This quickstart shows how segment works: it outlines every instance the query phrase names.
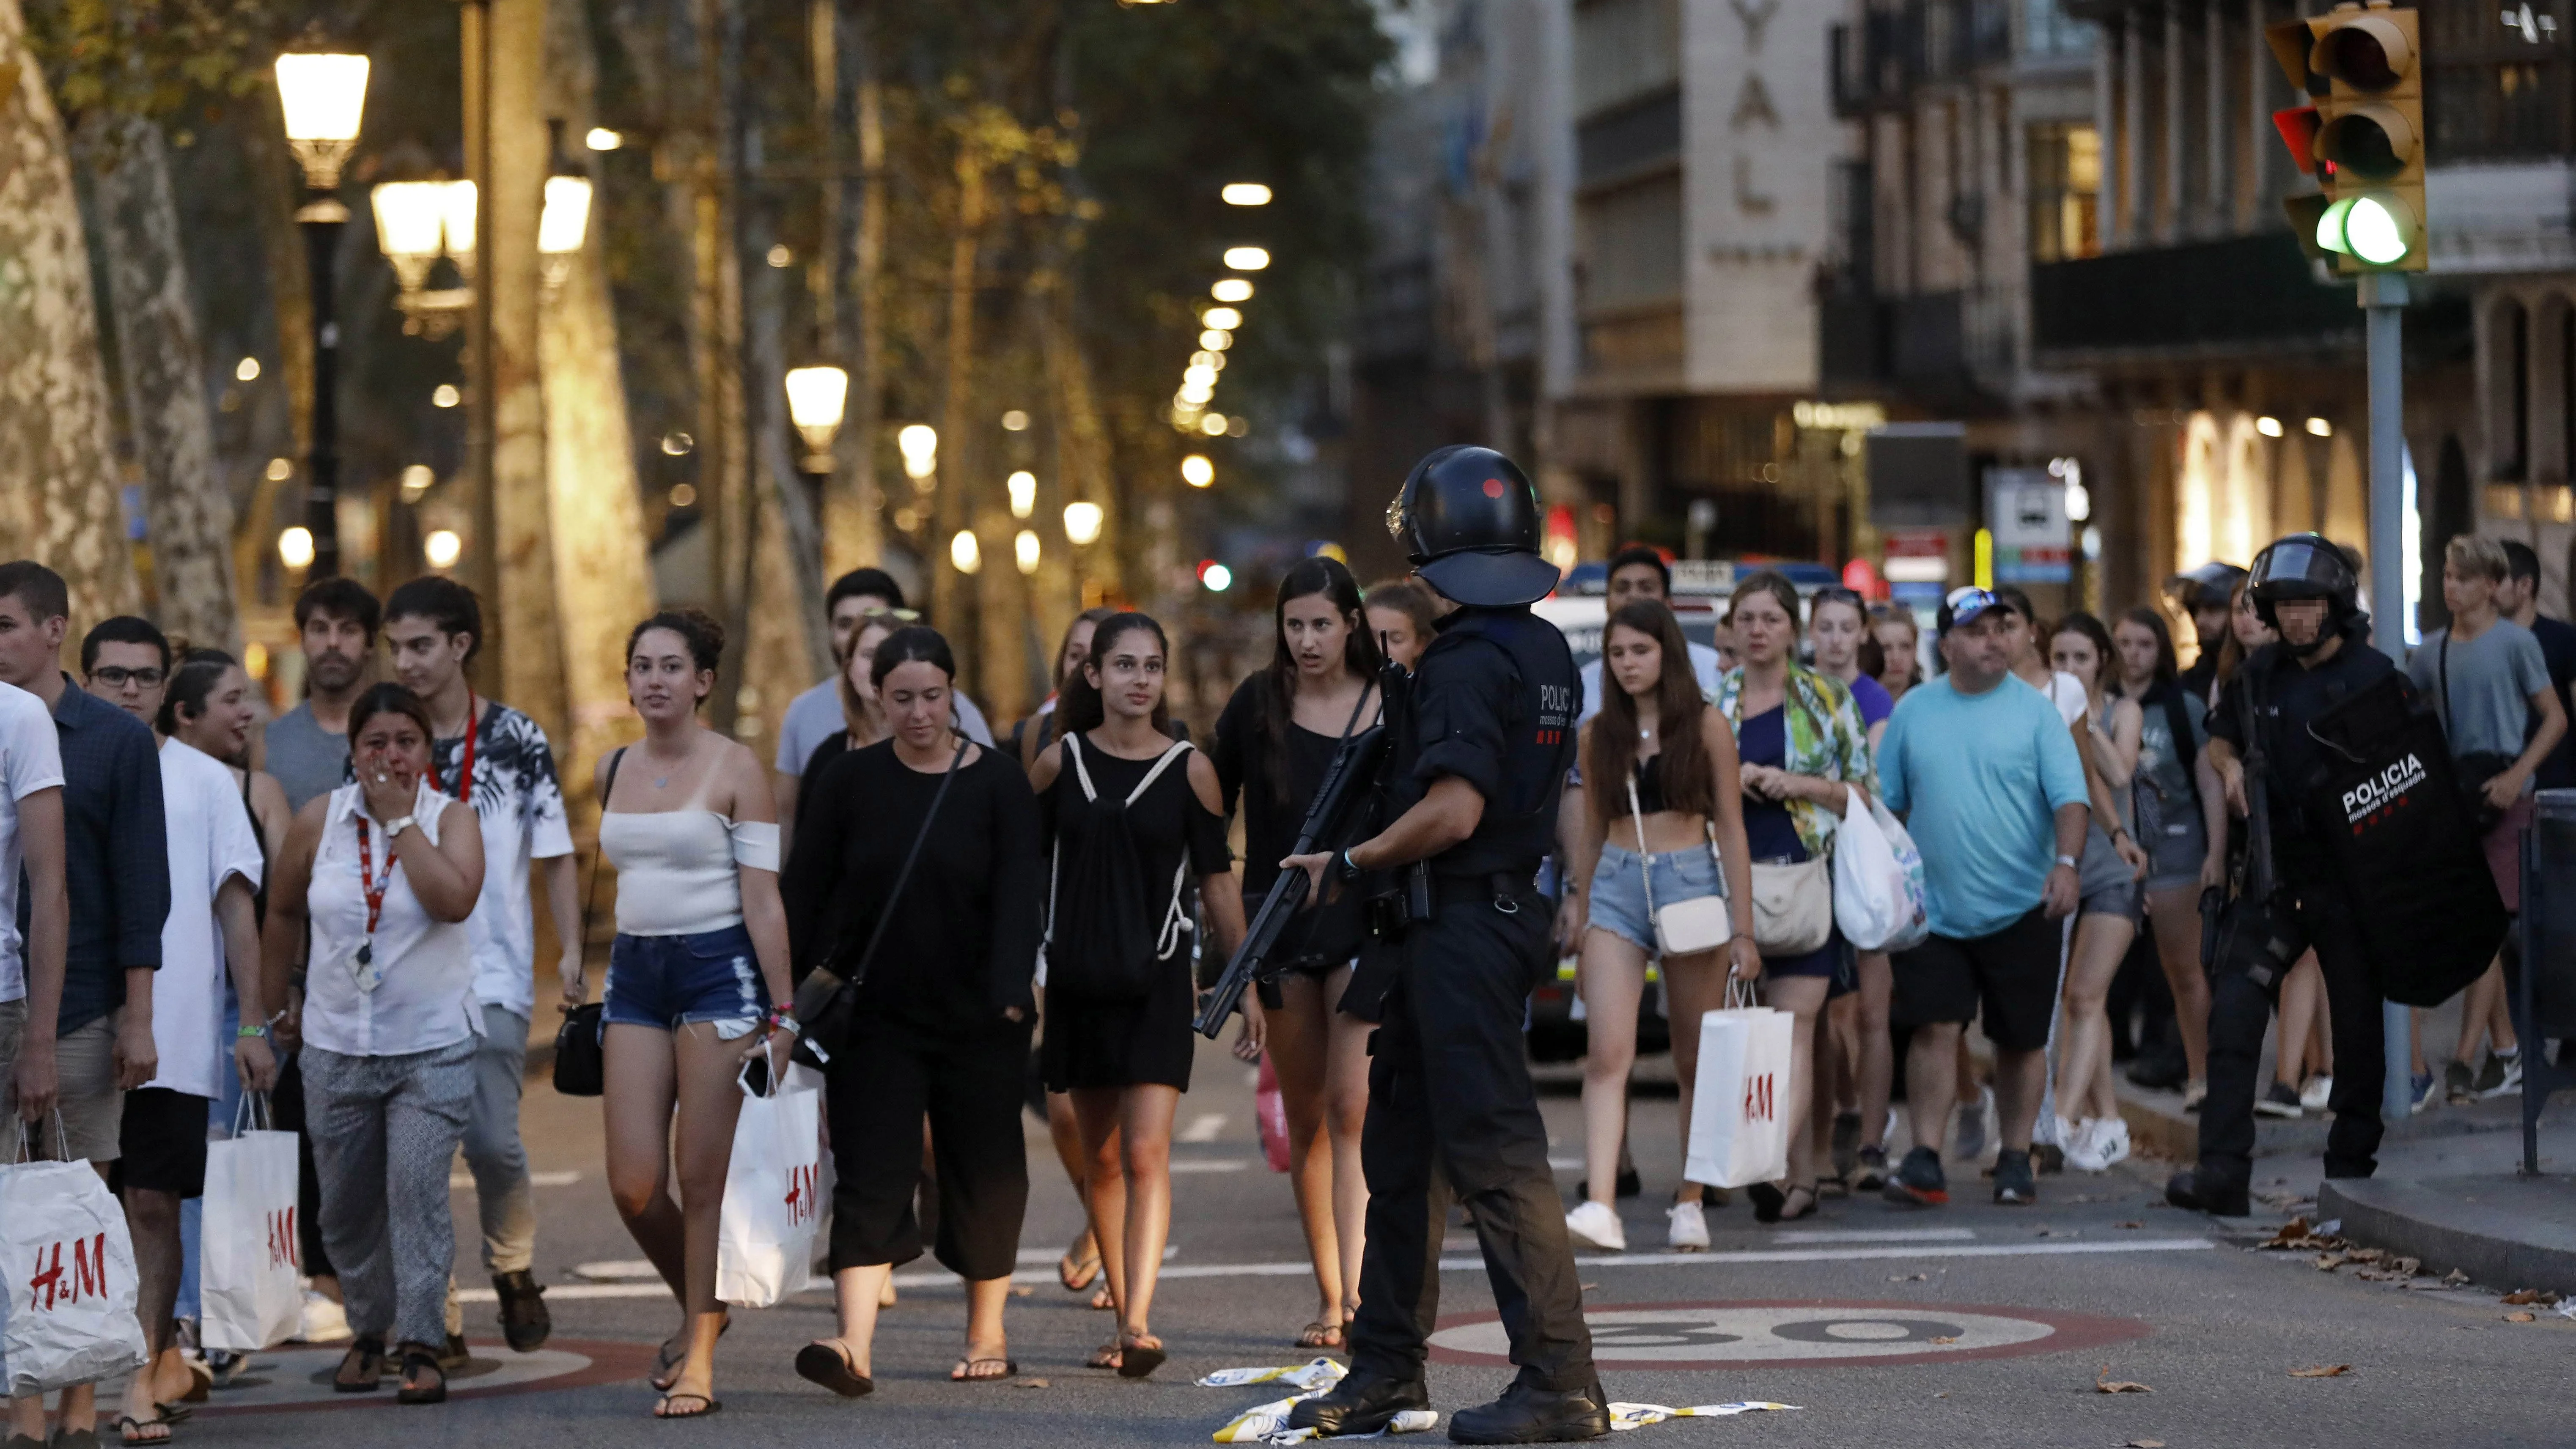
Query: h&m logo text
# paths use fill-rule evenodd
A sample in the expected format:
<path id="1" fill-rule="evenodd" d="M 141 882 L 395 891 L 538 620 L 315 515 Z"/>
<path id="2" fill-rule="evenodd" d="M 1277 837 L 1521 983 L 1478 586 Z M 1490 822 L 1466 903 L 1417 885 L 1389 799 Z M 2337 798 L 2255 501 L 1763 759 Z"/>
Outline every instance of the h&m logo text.
<path id="1" fill-rule="evenodd" d="M 65 1279 L 63 1258 L 65 1243 L 59 1240 L 36 1251 L 35 1272 L 28 1282 L 28 1306 L 31 1311 L 42 1312 L 90 1298 L 104 1297 L 108 1291 L 106 1237 L 104 1230 L 89 1239 L 70 1239 L 73 1261 L 69 1281 Z"/>
<path id="2" fill-rule="evenodd" d="M 1768 1122 L 1776 1119 L 1775 1098 L 1775 1075 L 1768 1072 L 1746 1078 L 1743 1114 L 1745 1120 Z"/>
<path id="3" fill-rule="evenodd" d="M 297 1207 L 291 1206 L 266 1213 L 267 1224 L 266 1239 L 270 1268 L 298 1268 L 298 1235 L 296 1223 Z"/>
<path id="4" fill-rule="evenodd" d="M 789 1210 L 791 1223 L 801 1224 L 814 1218 L 819 1211 L 819 1162 L 792 1167 L 788 1174 L 788 1189 L 783 1199 Z"/>

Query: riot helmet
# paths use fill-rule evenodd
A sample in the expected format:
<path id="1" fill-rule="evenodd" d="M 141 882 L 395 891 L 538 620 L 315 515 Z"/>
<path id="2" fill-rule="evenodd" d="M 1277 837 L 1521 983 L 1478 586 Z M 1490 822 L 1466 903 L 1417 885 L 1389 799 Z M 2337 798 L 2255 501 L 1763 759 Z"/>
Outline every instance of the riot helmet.
<path id="1" fill-rule="evenodd" d="M 2280 628 L 2275 606 L 2282 601 L 2320 599 L 2328 603 L 2328 617 L 2315 640 L 2303 646 L 2291 644 L 2284 635 L 2283 645 L 2302 657 L 2313 652 L 2359 614 L 2357 573 L 2349 556 L 2337 545 L 2320 534 L 2309 532 L 2282 537 L 2258 553 L 2249 576 L 2248 593 L 2260 618 L 2277 632 Z"/>
<path id="2" fill-rule="evenodd" d="M 2164 593 L 2177 611 L 2186 616 L 2205 610 L 2224 610 L 2231 606 L 2236 588 L 2247 576 L 2247 570 L 2226 562 L 2213 560 L 2172 576 L 2164 583 Z"/>
<path id="3" fill-rule="evenodd" d="M 1559 582 L 1559 571 L 1540 556 L 1541 524 L 1536 490 L 1522 470 L 1500 452 L 1479 446 L 1453 445 L 1433 451 L 1416 464 L 1387 513 L 1387 525 L 1422 579 L 1451 601 L 1470 606 L 1505 607 L 1531 603 L 1549 594 Z"/>

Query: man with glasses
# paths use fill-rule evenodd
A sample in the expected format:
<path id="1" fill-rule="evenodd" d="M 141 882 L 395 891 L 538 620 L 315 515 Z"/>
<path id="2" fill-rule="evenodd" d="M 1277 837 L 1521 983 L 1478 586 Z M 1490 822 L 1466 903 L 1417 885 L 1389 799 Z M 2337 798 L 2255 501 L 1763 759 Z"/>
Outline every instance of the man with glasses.
<path id="1" fill-rule="evenodd" d="M 1948 1194 L 1938 1146 L 1956 1091 L 1955 1058 L 1965 1025 L 1980 1014 L 1998 1053 L 1995 1075 L 2003 1146 L 1994 1169 L 1995 1201 L 2014 1206 L 2036 1201 L 2030 1143 L 2045 1089 L 2046 1049 L 2054 1013 L 2063 920 L 2079 903 L 2079 862 L 2090 821 L 2084 765 L 2066 724 L 2047 699 L 2010 676 L 2020 625 L 2010 605 L 1983 589 L 1969 589 L 1941 607 L 1937 625 L 1950 672 L 1908 691 L 1892 716 L 1877 759 L 1885 804 L 1904 817 L 1924 857 L 1931 936 L 1921 947 L 1894 956 L 1891 1020 L 1914 1029 L 1904 1064 L 1915 1143 L 1884 1189 L 1889 1201 L 1913 1207 L 1947 1204 Z"/>
<path id="2" fill-rule="evenodd" d="M 58 664 L 68 628 L 68 590 L 61 576 L 37 562 L 20 560 L 0 565 L 0 680 L 36 696 L 53 716 L 63 777 L 64 877 L 70 904 L 62 986 L 50 1043 L 32 1021 L 21 1049 L 23 1068 L 51 1054 L 65 1157 L 92 1163 L 104 1179 L 119 1156 L 125 1092 L 151 1081 L 159 1065 L 152 1027 L 152 992 L 170 900 L 163 797 L 153 732 L 122 709 L 75 686 Z M 66 1436 L 96 1431 L 95 1388 L 86 1385 L 63 1390 L 57 1427 Z M 123 689 L 158 688 L 168 669 L 165 653 L 107 663 L 123 672 Z M 12 1433 L 41 1441 L 46 1436 L 41 1395 L 13 1400 Z M 30 898 L 19 899 L 17 930 L 23 940 L 33 924 Z M 84 673 L 101 664 L 94 650 L 85 649 Z M 43 1152 L 55 1150 L 56 1133 L 40 1133 Z"/>
<path id="3" fill-rule="evenodd" d="M 824 738 L 846 730 L 836 673 L 793 698 L 784 714 L 774 765 L 782 853 L 792 837 L 795 806 L 803 769 Z M 920 622 L 922 615 L 906 607 L 901 585 L 882 569 L 865 567 L 843 574 L 827 589 L 826 608 L 836 660 L 866 619 L 882 613 L 906 623 Z M 987 749 L 994 744 L 989 724 L 973 700 L 961 690 L 952 694 L 961 733 Z"/>

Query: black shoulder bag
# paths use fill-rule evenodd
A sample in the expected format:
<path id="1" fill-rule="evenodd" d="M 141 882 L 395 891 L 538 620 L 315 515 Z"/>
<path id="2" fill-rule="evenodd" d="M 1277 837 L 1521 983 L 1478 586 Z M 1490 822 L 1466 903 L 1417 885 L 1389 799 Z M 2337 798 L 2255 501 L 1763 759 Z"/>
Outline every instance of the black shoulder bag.
<path id="1" fill-rule="evenodd" d="M 567 1012 L 557 1032 L 552 1072 L 553 1088 L 563 1096 L 598 1097 L 604 1093 L 603 1004 L 592 1001 Z M 604 848 L 595 846 L 594 866 L 585 896 L 581 924 L 581 948 L 586 952 L 599 875 L 604 864 Z M 609 758 L 600 804 L 604 815 L 626 747 L 620 746 Z"/>
<path id="2" fill-rule="evenodd" d="M 2457 752 L 2454 744 L 2453 763 L 2460 794 L 2481 838 L 2495 827 L 2505 812 L 2489 803 L 2485 794 L 2488 783 L 2514 765 L 2515 757 L 2502 752 L 2489 751 Z M 2447 682 L 2447 655 L 2452 633 L 2446 628 L 2437 651 L 2437 670 L 2439 678 L 2439 715 L 2446 739 L 2455 738 L 2452 709 Z"/>
<path id="3" fill-rule="evenodd" d="M 846 1046 L 857 1012 L 857 993 L 886 932 L 939 811 L 971 742 L 961 734 L 955 755 L 942 777 L 859 958 L 845 974 L 829 954 L 796 985 L 792 1009 L 801 1030 L 794 1057 L 816 1067 L 827 1067 L 831 1056 Z"/>

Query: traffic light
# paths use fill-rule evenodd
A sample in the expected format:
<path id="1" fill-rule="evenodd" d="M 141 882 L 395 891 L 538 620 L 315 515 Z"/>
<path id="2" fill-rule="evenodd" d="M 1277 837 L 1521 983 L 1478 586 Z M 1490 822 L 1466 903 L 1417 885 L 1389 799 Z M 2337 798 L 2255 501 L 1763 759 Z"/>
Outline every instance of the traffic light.
<path id="1" fill-rule="evenodd" d="M 2325 15 L 2268 25 L 2266 38 L 2284 73 L 2313 103 L 2274 113 L 2274 123 L 2301 169 L 2318 177 L 2320 193 L 2287 198 L 2285 208 L 2304 245 L 2343 273 L 2426 270 L 2429 253 L 2424 189 L 2423 96 L 2417 11 L 2373 0 L 2371 4 L 2344 3 Z"/>

